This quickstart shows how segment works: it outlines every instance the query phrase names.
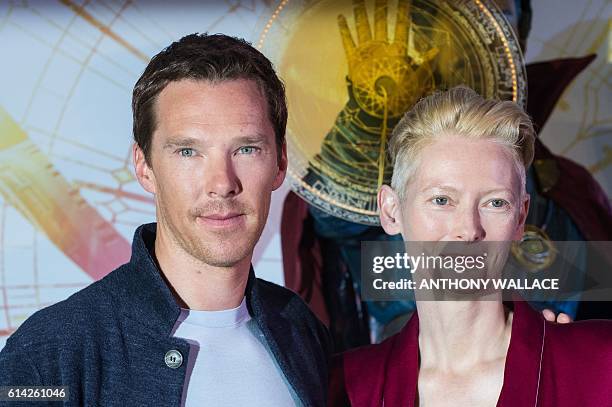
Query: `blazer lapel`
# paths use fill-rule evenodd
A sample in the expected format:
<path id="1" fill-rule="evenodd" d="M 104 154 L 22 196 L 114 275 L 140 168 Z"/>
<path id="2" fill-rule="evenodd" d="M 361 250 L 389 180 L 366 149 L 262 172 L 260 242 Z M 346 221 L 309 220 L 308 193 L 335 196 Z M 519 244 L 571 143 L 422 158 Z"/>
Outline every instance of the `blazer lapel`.
<path id="1" fill-rule="evenodd" d="M 506 360 L 504 374 L 504 381 L 497 407 L 522 406 L 536 406 L 537 404 L 542 359 L 544 350 L 545 330 L 545 320 L 540 314 L 531 309 L 525 301 L 514 301 L 514 313 L 510 343 Z"/>
<path id="2" fill-rule="evenodd" d="M 415 312 L 407 324 L 398 336 L 387 356 L 385 380 L 382 401 L 382 406 L 414 406 L 414 402 L 416 398 L 419 367 L 419 355 L 418 342 L 419 322 L 417 313 Z"/>
<path id="3" fill-rule="evenodd" d="M 323 406 L 325 402 L 325 387 L 328 383 L 321 378 L 315 368 L 315 364 L 309 358 L 316 353 L 315 349 L 306 346 L 312 346 L 296 337 L 288 316 L 282 312 L 288 306 L 279 298 L 261 298 L 264 296 L 256 280 L 253 269 L 251 268 L 247 290 L 247 298 L 250 312 L 264 336 L 269 347 L 280 368 L 300 400 L 307 406 Z"/>

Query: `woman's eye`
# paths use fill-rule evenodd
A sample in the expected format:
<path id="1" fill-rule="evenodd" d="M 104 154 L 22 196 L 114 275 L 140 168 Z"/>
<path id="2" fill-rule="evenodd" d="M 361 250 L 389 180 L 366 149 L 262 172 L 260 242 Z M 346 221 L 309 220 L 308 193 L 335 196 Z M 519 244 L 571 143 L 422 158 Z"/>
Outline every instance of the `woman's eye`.
<path id="1" fill-rule="evenodd" d="M 502 208 L 508 204 L 507 201 L 506 201 L 502 199 L 495 199 L 491 201 L 490 200 L 491 205 L 495 208 Z"/>
<path id="2" fill-rule="evenodd" d="M 183 157 L 192 157 L 195 153 L 193 149 L 189 148 L 183 148 L 179 150 L 179 154 Z"/>
<path id="3" fill-rule="evenodd" d="M 242 147 L 238 150 L 240 154 L 252 154 L 256 152 L 257 150 L 257 148 L 252 146 L 244 146 L 246 147 Z"/>
<path id="4" fill-rule="evenodd" d="M 446 197 L 435 197 L 433 200 L 433 201 L 436 205 L 443 206 L 448 204 L 448 198 Z"/>

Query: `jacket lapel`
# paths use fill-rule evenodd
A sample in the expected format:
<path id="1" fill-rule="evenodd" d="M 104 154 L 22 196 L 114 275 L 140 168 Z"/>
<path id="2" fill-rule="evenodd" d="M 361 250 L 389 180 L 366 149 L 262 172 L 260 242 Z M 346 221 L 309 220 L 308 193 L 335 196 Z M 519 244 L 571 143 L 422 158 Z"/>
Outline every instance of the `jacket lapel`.
<path id="1" fill-rule="evenodd" d="M 545 320 L 540 314 L 531 309 L 525 301 L 514 301 L 514 313 L 511 338 L 505 365 L 504 376 L 504 381 L 497 407 L 516 406 L 536 406 L 537 402 L 541 367 L 544 348 L 545 328 Z"/>
<path id="2" fill-rule="evenodd" d="M 382 398 L 382 406 L 414 406 L 414 402 L 416 398 L 419 367 L 419 355 L 418 342 L 419 322 L 417 313 L 415 312 L 408 323 L 400 333 L 387 356 L 386 365 L 386 378 Z"/>
<path id="3" fill-rule="evenodd" d="M 312 378 L 321 376 L 311 359 L 316 350 L 308 347 L 313 345 L 301 340 L 301 334 L 293 329 L 290 315 L 285 315 L 284 311 L 290 309 L 291 305 L 285 302 L 288 300 L 278 296 L 272 297 L 266 294 L 256 280 L 253 269 L 251 268 L 247 290 L 247 301 L 249 305 L 249 310 L 261 330 L 272 353 L 283 373 L 298 397 L 305 406 L 324 406 L 327 384 L 322 377 L 320 383 L 313 383 Z"/>

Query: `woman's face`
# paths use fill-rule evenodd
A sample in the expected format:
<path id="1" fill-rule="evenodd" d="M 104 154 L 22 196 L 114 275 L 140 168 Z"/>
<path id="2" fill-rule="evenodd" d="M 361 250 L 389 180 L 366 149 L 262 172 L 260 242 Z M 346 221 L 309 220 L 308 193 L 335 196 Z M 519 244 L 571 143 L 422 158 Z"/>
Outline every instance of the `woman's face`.
<path id="1" fill-rule="evenodd" d="M 403 201 L 390 187 L 384 186 L 379 192 L 379 207 L 381 211 L 381 224 L 388 234 L 401 233 L 405 241 L 502 241 L 517 240 L 521 238 L 529 203 L 529 195 L 522 196 L 522 182 L 511 154 L 505 147 L 488 140 L 472 140 L 450 135 L 424 148 L 419 155 L 420 163 L 407 183 Z"/>

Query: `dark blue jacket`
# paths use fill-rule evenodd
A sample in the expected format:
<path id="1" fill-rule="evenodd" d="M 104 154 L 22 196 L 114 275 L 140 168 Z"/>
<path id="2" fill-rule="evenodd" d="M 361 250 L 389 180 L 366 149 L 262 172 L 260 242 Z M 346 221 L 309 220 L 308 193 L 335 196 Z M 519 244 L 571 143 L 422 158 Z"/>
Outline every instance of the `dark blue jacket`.
<path id="1" fill-rule="evenodd" d="M 176 368 L 167 367 L 165 356 L 169 350 L 178 350 L 188 361 L 189 347 L 187 341 L 171 336 L 171 331 L 180 313 L 180 309 L 157 267 L 152 255 L 156 228 L 155 223 L 139 227 L 135 233 L 130 261 L 66 300 L 35 313 L 10 337 L 0 355 L 0 386 L 23 385 L 68 386 L 70 398 L 66 405 L 109 406 L 177 406 L 181 403 L 187 362 Z M 249 312 L 258 325 L 284 374 L 305 406 L 324 406 L 327 397 L 328 357 L 331 351 L 327 331 L 298 296 L 285 288 L 255 278 L 251 269 L 246 291 Z"/>

